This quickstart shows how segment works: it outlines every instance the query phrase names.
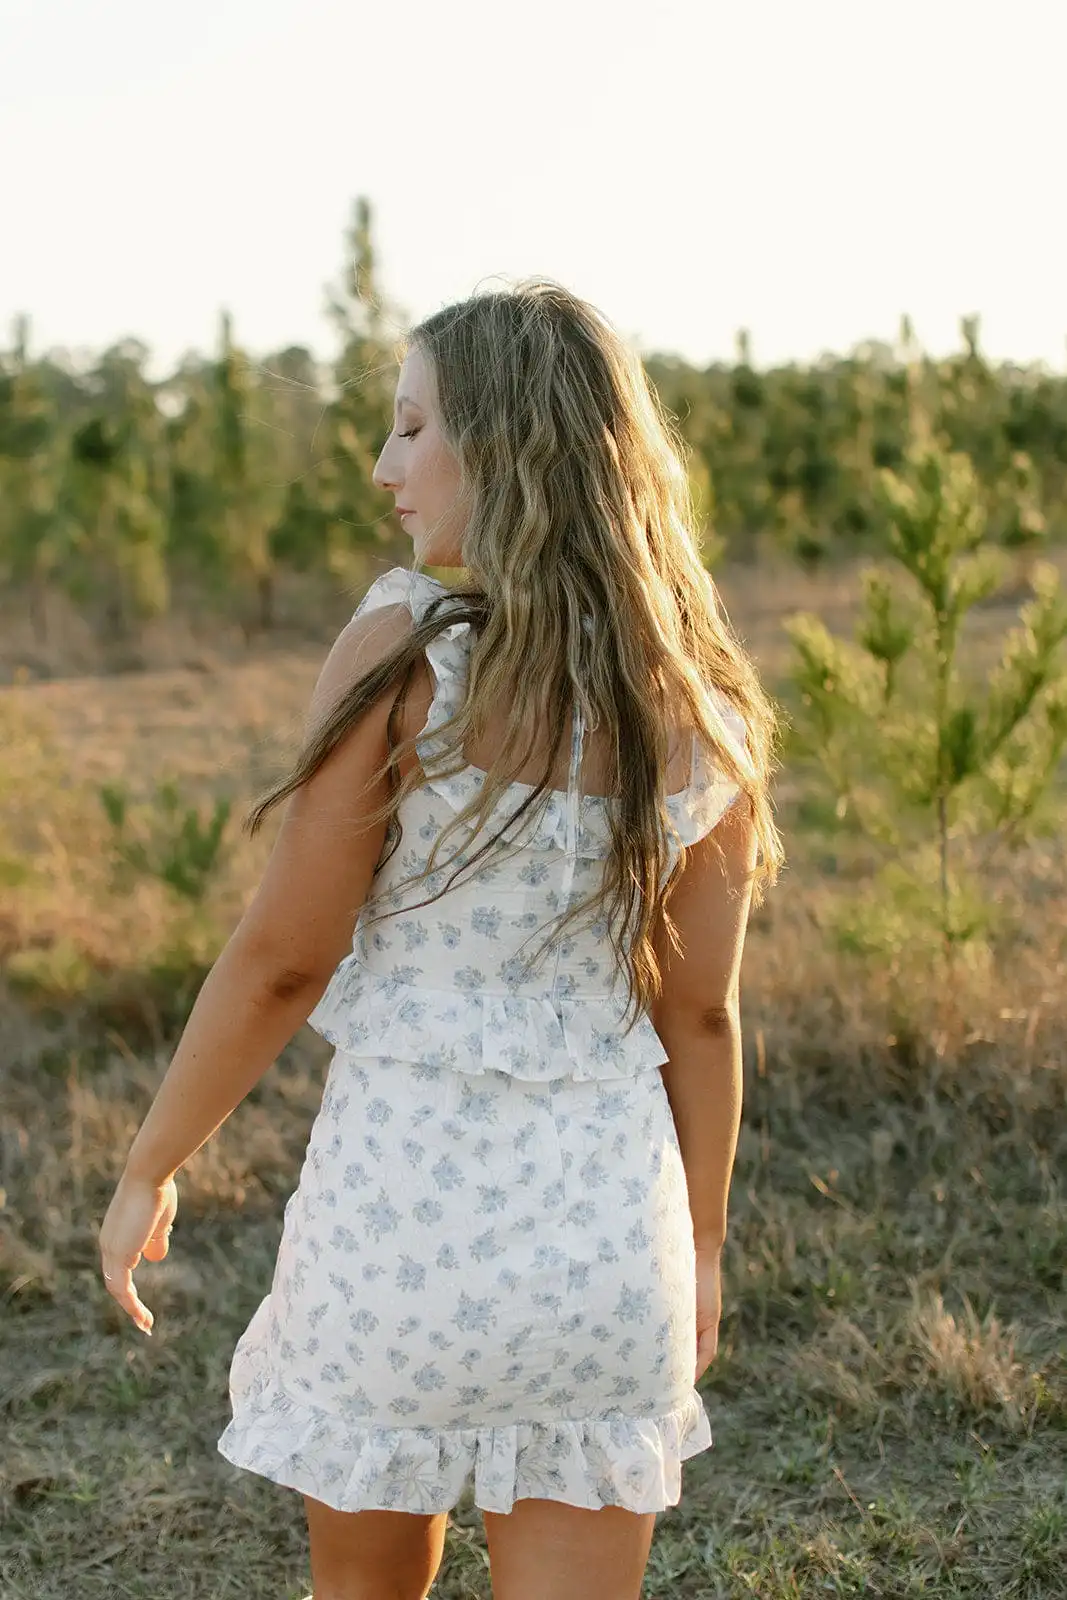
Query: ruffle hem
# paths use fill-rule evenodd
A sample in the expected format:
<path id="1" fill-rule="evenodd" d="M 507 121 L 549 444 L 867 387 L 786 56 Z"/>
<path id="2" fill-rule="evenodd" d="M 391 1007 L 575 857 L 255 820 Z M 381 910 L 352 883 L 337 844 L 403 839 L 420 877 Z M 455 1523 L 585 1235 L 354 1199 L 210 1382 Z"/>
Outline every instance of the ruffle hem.
<path id="1" fill-rule="evenodd" d="M 694 1388 L 680 1407 L 656 1417 L 608 1416 L 467 1427 L 395 1427 L 361 1424 L 291 1398 L 275 1380 L 258 1375 L 241 1389 L 239 1377 L 233 1391 L 234 1417 L 218 1440 L 218 1451 L 233 1464 L 320 1500 L 338 1510 L 393 1509 L 429 1514 L 452 1510 L 472 1475 L 475 1505 L 484 1510 L 507 1514 L 521 1498 L 549 1498 L 592 1510 L 616 1505 L 640 1513 L 659 1512 L 677 1504 L 681 1495 L 681 1462 L 713 1445 L 710 1423 L 699 1392 Z"/>

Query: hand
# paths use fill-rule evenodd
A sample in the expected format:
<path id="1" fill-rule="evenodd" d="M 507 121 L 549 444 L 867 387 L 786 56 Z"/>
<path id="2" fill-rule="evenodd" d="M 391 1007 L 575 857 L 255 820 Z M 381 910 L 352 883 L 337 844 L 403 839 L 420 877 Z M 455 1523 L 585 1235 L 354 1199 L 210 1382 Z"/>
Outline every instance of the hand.
<path id="1" fill-rule="evenodd" d="M 150 1336 L 154 1320 L 153 1315 L 140 1299 L 131 1275 L 143 1257 L 155 1262 L 165 1259 L 169 1246 L 169 1236 L 177 1208 L 177 1190 L 173 1178 L 159 1185 L 124 1174 L 117 1187 L 101 1227 L 99 1238 L 102 1268 L 107 1290 L 140 1329 Z"/>
<path id="2" fill-rule="evenodd" d="M 718 1331 L 721 1314 L 720 1248 L 702 1248 L 698 1245 L 696 1249 L 696 1318 L 697 1356 L 694 1383 L 698 1381 L 716 1356 L 718 1344 Z"/>

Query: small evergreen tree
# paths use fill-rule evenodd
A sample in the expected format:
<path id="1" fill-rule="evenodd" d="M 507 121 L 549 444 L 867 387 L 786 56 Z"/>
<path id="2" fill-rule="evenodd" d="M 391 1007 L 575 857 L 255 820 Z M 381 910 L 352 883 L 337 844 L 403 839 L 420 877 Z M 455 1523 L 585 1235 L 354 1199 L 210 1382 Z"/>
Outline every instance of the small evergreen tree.
<path id="1" fill-rule="evenodd" d="M 251 409 L 256 387 L 250 360 L 236 346 L 231 315 L 224 311 L 220 318 L 219 355 L 214 370 L 214 468 L 222 542 L 229 574 L 241 590 L 254 593 L 254 613 L 244 610 L 241 623 L 247 640 L 255 630 L 268 631 L 275 622 L 276 566 L 271 533 L 284 505 L 285 487 L 263 470 L 255 434 L 256 420 Z"/>
<path id="2" fill-rule="evenodd" d="M 22 315 L 14 320 L 14 349 L 0 355 L 0 572 L 6 585 L 26 591 L 29 617 L 37 644 L 47 644 L 49 637 L 48 592 L 77 541 L 77 531 L 61 506 L 61 464 L 65 443 L 57 417 L 29 354 L 29 319 Z"/>
<path id="3" fill-rule="evenodd" d="M 986 677 L 962 663 L 961 640 L 967 614 L 991 599 L 1005 579 L 1008 557 L 986 540 L 984 498 L 967 456 L 945 451 L 918 419 L 902 472 L 881 471 L 879 493 L 887 515 L 894 568 L 868 572 L 862 617 L 854 642 L 834 638 L 816 616 L 801 613 L 788 625 L 795 653 L 791 676 L 798 700 L 792 736 L 797 758 L 812 767 L 818 792 L 833 803 L 822 815 L 865 839 L 878 861 L 867 895 L 844 910 L 838 930 L 853 947 L 898 948 L 924 925 L 947 953 L 979 937 L 989 920 L 991 897 L 984 890 L 984 870 L 999 847 L 1018 843 L 1057 821 L 1047 801 L 1067 739 L 1067 676 L 1061 647 L 1067 635 L 1067 610 L 1054 567 L 1042 563 L 1032 571 L 1032 595 L 1004 640 L 999 664 Z"/>
<path id="4" fill-rule="evenodd" d="M 218 798 L 207 821 L 202 821 L 198 807 L 185 804 L 173 779 L 157 783 L 154 801 L 148 812 L 149 828 L 131 829 L 131 811 L 128 792 L 123 785 L 106 784 L 99 787 L 100 800 L 111 827 L 113 848 L 112 869 L 117 886 L 128 886 L 137 876 L 156 880 L 187 905 L 199 906 L 204 900 L 223 859 L 225 830 L 231 811 L 231 802 Z"/>
<path id="5" fill-rule="evenodd" d="M 366 551 L 403 536 L 391 516 L 391 499 L 373 484 L 374 464 L 390 430 L 396 372 L 397 338 L 407 321 L 402 311 L 383 296 L 378 276 L 371 202 L 361 196 L 356 202 L 345 240 L 346 253 L 341 285 L 328 289 L 327 312 L 339 338 L 339 349 L 333 363 L 333 397 L 324 420 L 321 437 L 324 459 L 316 475 L 317 488 L 327 511 L 325 563 L 329 571 L 347 585 L 358 582 L 364 574 Z"/>

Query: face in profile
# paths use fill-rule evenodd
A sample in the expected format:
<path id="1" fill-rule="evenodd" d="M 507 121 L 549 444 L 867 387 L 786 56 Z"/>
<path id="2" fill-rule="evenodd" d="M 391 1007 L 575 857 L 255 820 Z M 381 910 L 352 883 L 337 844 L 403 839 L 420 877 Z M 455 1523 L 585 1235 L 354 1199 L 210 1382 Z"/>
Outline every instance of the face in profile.
<path id="1" fill-rule="evenodd" d="M 378 488 L 393 494 L 402 525 L 413 541 L 415 563 L 453 567 L 463 565 L 461 549 L 465 520 L 460 503 L 460 475 L 458 463 L 443 434 L 438 415 L 432 369 L 424 354 L 412 345 L 401 367 L 397 385 L 392 429 L 375 466 L 373 481 Z"/>

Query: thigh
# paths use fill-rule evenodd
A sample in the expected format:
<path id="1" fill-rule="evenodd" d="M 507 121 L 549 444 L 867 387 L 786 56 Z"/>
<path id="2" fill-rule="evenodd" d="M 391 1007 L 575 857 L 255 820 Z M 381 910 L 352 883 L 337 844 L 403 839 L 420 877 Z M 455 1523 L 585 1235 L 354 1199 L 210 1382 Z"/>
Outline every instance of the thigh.
<path id="1" fill-rule="evenodd" d="M 449 1514 L 422 1514 L 387 1510 L 339 1511 L 305 1494 L 304 1499 L 309 1534 L 314 1600 L 425 1600 L 441 1563 Z"/>
<path id="2" fill-rule="evenodd" d="M 612 1506 L 594 1510 L 546 1499 L 526 1498 L 516 1501 L 511 1513 L 482 1512 L 487 1538 L 494 1600 L 588 1600 L 592 1594 L 599 1600 L 638 1600 L 655 1526 L 656 1513 L 638 1513 Z"/>

